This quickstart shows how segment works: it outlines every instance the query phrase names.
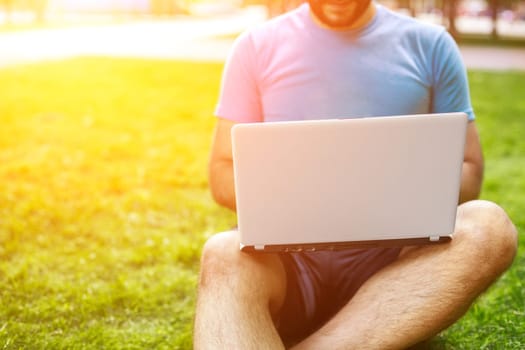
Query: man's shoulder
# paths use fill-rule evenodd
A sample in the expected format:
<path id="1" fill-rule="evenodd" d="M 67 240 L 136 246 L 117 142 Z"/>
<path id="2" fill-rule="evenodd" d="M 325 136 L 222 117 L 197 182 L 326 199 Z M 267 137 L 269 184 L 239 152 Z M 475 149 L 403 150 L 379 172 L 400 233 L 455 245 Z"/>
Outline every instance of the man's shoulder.
<path id="1" fill-rule="evenodd" d="M 447 33 L 446 28 L 440 25 L 423 21 L 409 16 L 383 7 L 381 10 L 382 14 L 380 19 L 381 23 L 377 26 L 382 29 L 379 31 L 391 39 L 394 43 L 410 51 L 417 50 L 422 54 L 426 51 L 432 51 L 438 46 L 444 45 L 447 46 L 453 45 L 453 40 Z"/>
<path id="2" fill-rule="evenodd" d="M 443 26 L 436 24 L 420 20 L 402 13 L 394 11 L 385 7 L 381 7 L 383 24 L 386 24 L 395 29 L 395 30 L 404 34 L 413 34 L 429 36 L 438 36 L 447 30 Z"/>

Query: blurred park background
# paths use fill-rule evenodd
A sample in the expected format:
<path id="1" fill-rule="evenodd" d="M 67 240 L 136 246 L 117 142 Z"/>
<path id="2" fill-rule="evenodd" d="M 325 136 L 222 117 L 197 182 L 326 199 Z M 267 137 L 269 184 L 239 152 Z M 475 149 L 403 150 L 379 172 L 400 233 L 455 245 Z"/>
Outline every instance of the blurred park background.
<path id="1" fill-rule="evenodd" d="M 305 0 L 218 0 L 214 1 L 196 0 L 115 0 L 111 1 L 97 0 L 0 0 L 0 23 L 11 24 L 34 22 L 40 23 L 61 21 L 96 15 L 120 17 L 124 16 L 139 17 L 154 17 L 159 18 L 184 14 L 213 13 L 226 12 L 236 8 L 258 5 L 263 7 L 269 18 L 294 8 Z M 454 36 L 458 37 L 464 34 L 489 35 L 493 38 L 504 37 L 525 37 L 525 2 L 521 0 L 379 0 L 380 3 L 412 16 L 446 25 Z"/>
<path id="2" fill-rule="evenodd" d="M 241 31 L 297 6 L 299 2 L 282 1 L 116 0 L 112 1 L 50 0 L 0 0 L 0 348 L 10 349 L 189 349 L 201 246 L 211 234 L 235 226 L 236 215 L 216 205 L 208 194 L 206 169 L 222 68 L 233 41 Z M 446 26 L 455 35 L 468 68 L 471 92 L 486 159 L 486 171 L 482 197 L 500 203 L 509 213 L 521 233 L 525 228 L 525 35 L 524 0 L 471 1 L 389 0 L 382 4 L 412 16 Z M 525 349 L 525 238 L 520 234 L 520 249 L 512 268 L 481 297 L 462 320 L 424 346 L 434 349 Z"/>

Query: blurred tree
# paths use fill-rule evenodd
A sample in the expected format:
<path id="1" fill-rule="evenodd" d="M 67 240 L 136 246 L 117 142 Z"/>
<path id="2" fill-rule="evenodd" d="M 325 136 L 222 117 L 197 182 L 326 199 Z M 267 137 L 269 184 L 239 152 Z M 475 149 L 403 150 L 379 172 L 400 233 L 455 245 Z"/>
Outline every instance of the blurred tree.
<path id="1" fill-rule="evenodd" d="M 6 17 L 6 23 L 10 23 L 12 20 L 12 16 L 13 10 L 14 0 L 0 0 L 0 3 L 1 7 L 4 11 Z"/>
<path id="2" fill-rule="evenodd" d="M 41 23 L 45 21 L 46 13 L 48 2 L 48 0 L 30 0 L 29 4 L 32 11 L 34 12 L 36 21 Z"/>
<path id="3" fill-rule="evenodd" d="M 34 17 L 36 21 L 41 22 L 45 21 L 45 16 L 48 3 L 48 0 L 0 0 L 0 6 L 4 9 L 8 23 L 13 21 L 14 13 L 19 10 L 26 11 L 30 11 L 34 13 Z"/>
<path id="4" fill-rule="evenodd" d="M 458 40 L 458 33 L 456 25 L 457 10 L 457 6 L 458 0 L 443 0 L 442 4 L 442 8 L 443 18 L 448 21 L 448 31 L 457 42 Z"/>
<path id="5" fill-rule="evenodd" d="M 398 7 L 404 9 L 408 10 L 410 16 L 415 17 L 416 13 L 413 0 L 398 0 Z"/>
<path id="6" fill-rule="evenodd" d="M 180 1 L 172 0 L 149 0 L 151 14 L 158 16 L 169 15 L 173 15 L 181 13 L 186 13 L 188 10 L 189 0 L 178 0 Z"/>
<path id="7" fill-rule="evenodd" d="M 497 26 L 498 14 L 500 7 L 500 1 L 498 0 L 488 0 L 489 5 L 492 24 L 492 29 L 491 34 L 492 38 L 496 40 L 499 36 Z"/>
<path id="8" fill-rule="evenodd" d="M 306 0 L 243 0 L 243 6 L 257 4 L 264 5 L 267 9 L 269 17 L 273 17 L 286 12 L 298 6 Z"/>
<path id="9" fill-rule="evenodd" d="M 497 25 L 499 12 L 503 7 L 509 9 L 513 7 L 513 4 L 519 1 L 513 0 L 486 0 L 489 8 L 489 12 L 491 19 L 492 24 L 491 37 L 495 40 L 499 39 L 499 35 Z M 456 27 L 456 23 L 457 11 L 458 0 L 443 0 L 443 11 L 444 17 L 446 17 L 448 21 L 448 27 L 449 31 L 454 38 L 458 41 L 458 31 Z"/>

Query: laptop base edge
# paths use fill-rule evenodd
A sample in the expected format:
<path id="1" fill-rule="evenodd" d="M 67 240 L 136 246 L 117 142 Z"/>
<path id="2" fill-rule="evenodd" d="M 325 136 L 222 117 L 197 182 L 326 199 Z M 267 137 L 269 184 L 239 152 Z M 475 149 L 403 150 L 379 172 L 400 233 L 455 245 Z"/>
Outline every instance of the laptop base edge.
<path id="1" fill-rule="evenodd" d="M 397 239 L 377 240 L 370 240 L 347 242 L 335 242 L 317 243 L 303 244 L 249 245 L 240 244 L 240 250 L 244 252 L 266 252 L 270 253 L 283 252 L 313 252 L 321 250 L 328 251 L 332 250 L 355 249 L 371 248 L 376 247 L 398 247 L 416 245 L 441 244 L 450 242 L 453 236 L 439 236 L 416 238 Z"/>

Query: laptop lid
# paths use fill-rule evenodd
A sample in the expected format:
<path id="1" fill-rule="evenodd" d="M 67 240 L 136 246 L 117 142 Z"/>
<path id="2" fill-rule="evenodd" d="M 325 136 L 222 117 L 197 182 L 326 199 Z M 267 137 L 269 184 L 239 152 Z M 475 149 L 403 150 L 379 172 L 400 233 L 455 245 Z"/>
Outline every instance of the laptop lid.
<path id="1" fill-rule="evenodd" d="M 278 251 L 291 251 L 325 249 L 373 244 L 411 244 L 417 241 L 440 241 L 449 239 L 454 229 L 465 143 L 467 116 L 463 113 L 436 114 L 366 118 L 236 124 L 232 130 L 233 159 L 238 221 L 242 249 Z"/>

